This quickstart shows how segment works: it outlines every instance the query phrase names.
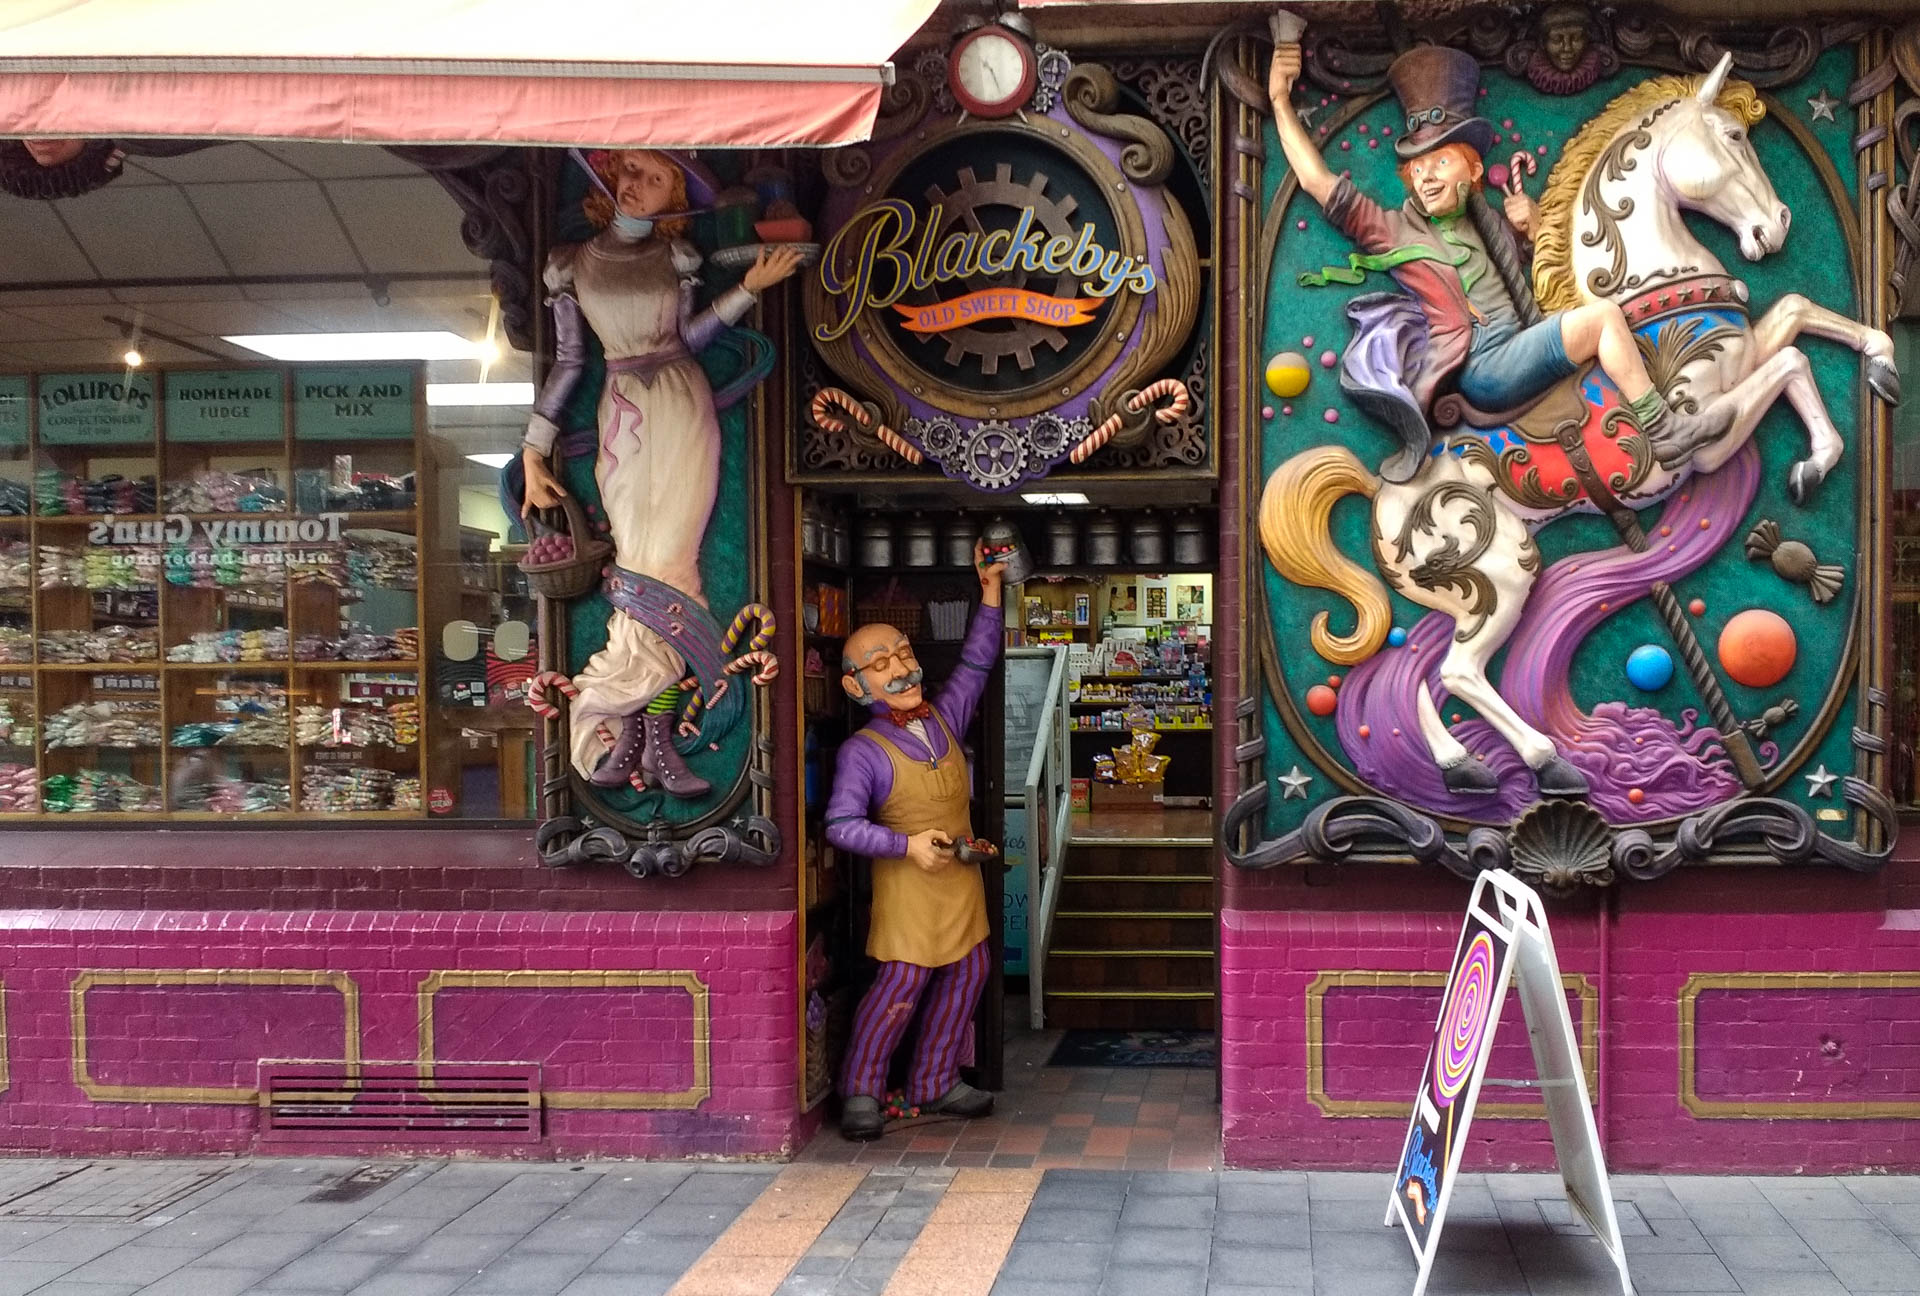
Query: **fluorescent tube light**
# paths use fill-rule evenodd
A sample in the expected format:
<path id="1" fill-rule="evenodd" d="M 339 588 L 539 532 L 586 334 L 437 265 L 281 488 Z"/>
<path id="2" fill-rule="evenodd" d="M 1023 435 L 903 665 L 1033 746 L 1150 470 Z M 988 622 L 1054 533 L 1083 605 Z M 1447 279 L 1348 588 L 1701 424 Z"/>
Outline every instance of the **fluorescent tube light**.
<path id="1" fill-rule="evenodd" d="M 427 383 L 426 388 L 426 404 L 431 406 L 530 406 L 535 398 L 535 388 L 531 382 L 500 382 L 496 383 Z"/>
<path id="2" fill-rule="evenodd" d="M 1024 502 L 1037 505 L 1084 505 L 1090 502 L 1086 494 L 1079 492 L 1035 492 L 1022 494 Z"/>
<path id="3" fill-rule="evenodd" d="M 448 330 L 432 331 L 328 332 L 222 336 L 224 341 L 278 360 L 293 362 L 405 360 L 484 360 L 496 357 L 497 346 L 484 340 L 470 340 Z"/>
<path id="4" fill-rule="evenodd" d="M 465 456 L 467 460 L 492 469 L 502 469 L 512 462 L 517 456 L 510 453 L 500 452 L 471 453 Z"/>

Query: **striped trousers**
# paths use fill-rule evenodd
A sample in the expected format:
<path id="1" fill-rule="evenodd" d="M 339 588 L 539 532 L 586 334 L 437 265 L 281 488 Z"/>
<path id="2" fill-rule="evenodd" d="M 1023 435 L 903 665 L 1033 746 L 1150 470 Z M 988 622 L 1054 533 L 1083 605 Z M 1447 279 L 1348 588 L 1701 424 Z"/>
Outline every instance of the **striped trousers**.
<path id="1" fill-rule="evenodd" d="M 882 962 L 877 978 L 858 1006 L 843 1074 L 842 1095 L 885 1099 L 890 1059 L 903 1037 L 924 994 L 926 1001 L 906 1094 L 908 1104 L 923 1104 L 941 1097 L 957 1083 L 964 1042 L 989 971 L 989 943 L 983 940 L 955 962 L 935 969 L 903 962 Z"/>

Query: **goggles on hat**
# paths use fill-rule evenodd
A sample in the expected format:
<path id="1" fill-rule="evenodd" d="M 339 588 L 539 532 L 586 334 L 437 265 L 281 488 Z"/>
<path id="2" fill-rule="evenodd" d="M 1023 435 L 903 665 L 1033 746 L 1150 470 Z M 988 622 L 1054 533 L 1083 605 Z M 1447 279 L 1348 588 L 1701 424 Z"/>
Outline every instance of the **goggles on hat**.
<path id="1" fill-rule="evenodd" d="M 1409 131 L 1416 130 L 1426 124 L 1438 125 L 1447 120 L 1450 115 L 1445 108 L 1437 106 L 1426 110 L 1409 113 L 1406 119 L 1406 126 Z"/>

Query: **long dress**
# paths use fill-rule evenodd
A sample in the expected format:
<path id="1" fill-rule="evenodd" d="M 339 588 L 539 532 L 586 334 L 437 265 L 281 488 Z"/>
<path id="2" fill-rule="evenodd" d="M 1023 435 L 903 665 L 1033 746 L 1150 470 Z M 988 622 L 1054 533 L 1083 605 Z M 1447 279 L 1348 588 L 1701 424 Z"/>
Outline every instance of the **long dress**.
<path id="1" fill-rule="evenodd" d="M 688 244 L 651 238 L 630 244 L 605 231 L 587 243 L 560 248 L 553 255 L 546 280 L 555 291 L 571 288 L 608 361 L 608 373 L 596 413 L 600 434 L 595 475 L 618 566 L 670 584 L 705 606 L 698 556 L 719 487 L 720 432 L 709 383 L 693 354 L 750 307 L 752 296 L 737 288 L 704 312 L 692 309 L 698 256 Z M 570 706 L 570 757 L 582 776 L 590 773 L 609 750 L 597 729 L 603 725 L 616 739 L 629 719 L 685 674 L 684 660 L 653 631 L 617 610 L 608 619 L 608 642 L 574 679 L 579 693 Z"/>

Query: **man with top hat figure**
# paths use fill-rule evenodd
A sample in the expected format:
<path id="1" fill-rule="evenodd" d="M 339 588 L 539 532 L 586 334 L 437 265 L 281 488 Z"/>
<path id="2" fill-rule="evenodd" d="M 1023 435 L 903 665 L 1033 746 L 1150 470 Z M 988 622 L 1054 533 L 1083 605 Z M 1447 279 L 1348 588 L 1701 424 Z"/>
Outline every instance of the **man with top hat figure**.
<path id="1" fill-rule="evenodd" d="M 881 966 L 857 1010 L 842 1076 L 842 1134 L 860 1142 L 882 1135 L 889 1063 L 917 1012 L 921 1023 L 904 1100 L 924 1111 L 973 1118 L 991 1113 L 994 1098 L 958 1077 L 975 1008 L 988 976 L 991 945 L 981 866 L 958 859 L 954 848 L 970 834 L 971 775 L 961 742 L 1002 648 L 1003 556 L 989 556 L 985 540 L 976 542 L 974 558 L 982 593 L 953 676 L 931 701 L 923 694 L 923 673 L 905 633 L 884 623 L 861 626 L 843 645 L 843 688 L 853 701 L 872 710 L 870 722 L 840 746 L 825 822 L 825 838 L 836 848 L 872 860 L 872 900 L 867 952 Z"/>
<path id="2" fill-rule="evenodd" d="M 1670 408 L 1653 383 L 1619 306 L 1599 300 L 1537 319 L 1518 244 L 1531 234 L 1537 208 L 1516 185 L 1503 198 L 1504 220 L 1479 194 L 1494 128 L 1476 113 L 1480 67 L 1470 54 L 1449 48 L 1423 45 L 1397 57 L 1386 76 L 1404 111 L 1406 130 L 1394 143 L 1408 200 L 1399 208 L 1386 208 L 1331 171 L 1289 101 L 1303 62 L 1297 35 L 1277 42 L 1268 80 L 1281 146 L 1300 187 L 1322 207 L 1330 223 L 1357 247 L 1347 265 L 1300 276 L 1303 285 L 1359 284 L 1369 272 L 1388 272 L 1404 293 L 1363 295 L 1348 305 L 1356 331 L 1343 366 L 1343 386 L 1359 405 L 1394 429 L 1403 446 L 1380 467 L 1388 482 L 1410 481 L 1432 450 L 1429 413 L 1435 398 L 1451 388 L 1480 411 L 1502 414 L 1524 406 L 1596 359 L 1664 465 L 1676 463 L 1724 432 L 1732 411 L 1696 413 Z"/>

